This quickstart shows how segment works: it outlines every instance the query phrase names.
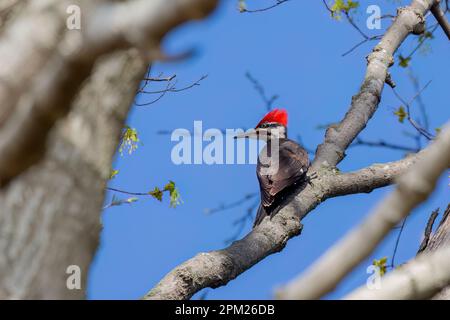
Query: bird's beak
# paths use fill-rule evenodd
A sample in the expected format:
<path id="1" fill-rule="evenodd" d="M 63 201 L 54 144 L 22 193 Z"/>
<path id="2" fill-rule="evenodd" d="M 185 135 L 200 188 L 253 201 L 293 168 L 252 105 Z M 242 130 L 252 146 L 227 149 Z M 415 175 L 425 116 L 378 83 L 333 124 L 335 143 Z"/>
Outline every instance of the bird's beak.
<path id="1" fill-rule="evenodd" d="M 250 138 L 257 139 L 258 137 L 258 131 L 254 129 L 252 129 L 245 132 L 238 134 L 234 136 L 234 139 L 246 138 Z"/>

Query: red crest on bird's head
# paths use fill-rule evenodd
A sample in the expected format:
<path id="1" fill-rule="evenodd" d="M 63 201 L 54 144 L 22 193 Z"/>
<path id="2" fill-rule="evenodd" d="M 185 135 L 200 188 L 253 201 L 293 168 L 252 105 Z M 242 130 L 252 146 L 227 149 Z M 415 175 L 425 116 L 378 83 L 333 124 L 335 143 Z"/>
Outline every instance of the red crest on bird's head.
<path id="1" fill-rule="evenodd" d="M 285 109 L 274 109 L 265 115 L 261 121 L 260 121 L 256 127 L 257 128 L 266 123 L 277 123 L 287 127 L 288 117 L 287 113 Z"/>

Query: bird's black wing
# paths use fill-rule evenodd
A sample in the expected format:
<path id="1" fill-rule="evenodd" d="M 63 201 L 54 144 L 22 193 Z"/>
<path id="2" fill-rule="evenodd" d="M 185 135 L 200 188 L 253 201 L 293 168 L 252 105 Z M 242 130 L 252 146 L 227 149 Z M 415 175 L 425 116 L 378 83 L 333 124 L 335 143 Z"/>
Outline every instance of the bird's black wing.
<path id="1" fill-rule="evenodd" d="M 279 142 L 279 162 L 278 171 L 271 174 L 264 174 L 264 169 L 267 169 L 268 163 L 272 165 L 271 160 L 274 157 L 267 156 L 263 156 L 259 159 L 257 167 L 257 176 L 260 184 L 261 198 L 261 202 L 262 206 L 267 208 L 274 203 L 276 195 L 286 188 L 305 177 L 310 163 L 307 151 L 294 141 L 286 139 L 281 139 Z"/>

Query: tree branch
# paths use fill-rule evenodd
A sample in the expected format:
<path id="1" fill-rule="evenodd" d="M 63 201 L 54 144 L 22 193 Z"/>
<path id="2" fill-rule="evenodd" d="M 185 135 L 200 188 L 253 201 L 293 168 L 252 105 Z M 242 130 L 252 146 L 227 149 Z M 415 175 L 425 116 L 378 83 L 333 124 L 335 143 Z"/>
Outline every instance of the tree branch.
<path id="1" fill-rule="evenodd" d="M 0 187 L 38 161 L 44 152 L 47 135 L 57 120 L 66 115 L 70 108 L 70 103 L 83 81 L 88 77 L 95 62 L 102 55 L 121 49 L 138 48 L 149 61 L 164 58 L 159 49 L 160 40 L 165 34 L 178 25 L 189 20 L 203 18 L 215 8 L 218 0 L 175 0 L 170 2 L 162 0 L 137 0 L 125 2 L 113 2 L 82 0 L 49 0 L 43 5 L 39 6 L 29 2 L 21 15 L 9 23 L 0 46 L 0 60 L 9 62 L 0 72 L 0 99 L 2 106 L 0 115 Z M 84 13 L 80 33 L 66 28 L 66 9 L 69 5 L 78 5 Z M 36 29 L 35 25 L 40 25 L 43 20 L 46 25 Z"/>
<path id="2" fill-rule="evenodd" d="M 324 143 L 317 148 L 316 157 L 310 170 L 318 173 L 318 178 L 314 182 L 314 187 L 310 185 L 301 186 L 287 198 L 275 216 L 271 219 L 266 219 L 241 240 L 235 242 L 225 249 L 200 254 L 178 266 L 165 276 L 150 292 L 145 295 L 144 299 L 187 299 L 200 290 L 207 287 L 215 288 L 224 285 L 269 255 L 282 250 L 289 239 L 300 234 L 302 227 L 300 222 L 305 216 L 325 199 L 331 197 L 333 193 L 329 185 L 336 175 L 334 168 L 344 158 L 346 149 L 367 123 L 377 109 L 382 89 L 386 79 L 387 69 L 393 62 L 393 55 L 407 35 L 418 30 L 418 26 L 424 23 L 423 17 L 435 0 L 414 0 L 409 7 L 399 9 L 397 18 L 368 58 L 368 64 L 365 78 L 359 92 L 352 100 L 351 107 L 342 121 L 336 126 L 328 128 Z M 385 185 L 391 182 L 393 177 L 388 175 Z M 364 187 L 359 187 L 364 192 L 370 192 L 363 182 Z M 342 190 L 336 195 L 344 195 Z M 354 188 L 347 185 L 348 190 Z M 384 184 L 379 182 L 380 187 Z"/>
<path id="3" fill-rule="evenodd" d="M 439 208 L 437 208 L 437 209 L 433 211 L 429 218 L 424 232 L 424 236 L 418 251 L 418 253 L 420 253 L 424 251 L 428 245 L 432 231 L 433 226 L 436 219 L 439 213 Z"/>
<path id="4" fill-rule="evenodd" d="M 359 288 L 347 295 L 344 299 L 355 300 L 381 300 L 428 299 L 441 290 L 445 286 L 450 284 L 450 274 L 448 267 L 450 264 L 450 247 L 448 246 L 434 252 L 425 254 L 421 254 L 416 258 L 385 276 L 381 280 L 379 289 L 369 289 L 365 286 Z"/>
<path id="5" fill-rule="evenodd" d="M 65 270 L 71 264 L 76 264 L 85 276 L 97 249 L 101 227 L 99 214 L 104 198 L 104 188 L 109 176 L 113 156 L 116 152 L 121 132 L 134 96 L 133 88 L 137 87 L 145 73 L 147 65 L 136 50 L 132 49 L 102 57 L 96 64 L 91 75 L 78 94 L 68 115 L 50 131 L 48 149 L 41 161 L 12 181 L 0 191 L 0 202 L 2 206 L 0 213 L 0 245 L 3 254 L 0 255 L 0 299 L 85 299 L 85 290 L 67 290 Z M 82 287 L 86 289 L 86 277 L 82 277 Z M 97 101 L 93 109 L 92 101 Z"/>
<path id="6" fill-rule="evenodd" d="M 368 62 L 365 78 L 358 94 L 352 98 L 352 103 L 349 110 L 343 120 L 336 125 L 330 126 L 326 132 L 325 140 L 317 149 L 315 162 L 312 166 L 316 169 L 321 166 L 328 166 L 333 167 L 339 163 L 345 156 L 345 151 L 350 144 L 355 138 L 365 127 L 377 109 L 381 96 L 382 90 L 388 74 L 387 70 L 394 63 L 393 55 L 405 38 L 411 33 L 417 33 L 423 30 L 424 20 L 424 15 L 430 8 L 434 2 L 433 0 L 421 1 L 414 0 L 409 7 L 399 8 L 397 16 L 392 24 L 373 51 L 367 58 Z"/>
<path id="7" fill-rule="evenodd" d="M 431 7 L 430 11 L 434 16 L 448 38 L 450 41 L 450 24 L 447 20 L 443 11 L 441 10 L 440 5 L 440 0 L 439 0 L 435 2 L 435 4 Z"/>
<path id="8" fill-rule="evenodd" d="M 362 192 L 369 192 L 376 188 L 388 185 L 399 175 L 407 170 L 415 161 L 417 157 L 411 156 L 402 160 L 385 164 L 377 164 L 355 172 L 341 174 L 331 171 L 322 175 L 314 181 L 314 186 L 306 185 L 301 193 L 296 195 L 272 220 L 267 219 L 241 240 L 235 242 L 226 249 L 205 253 L 201 253 L 177 267 L 162 279 L 159 284 L 146 295 L 144 299 L 187 299 L 200 290 L 207 287 L 215 288 L 227 283 L 268 255 L 282 250 L 288 239 L 300 233 L 301 229 L 297 214 L 303 217 L 310 211 L 326 199 L 347 194 L 352 194 Z"/>
<path id="9" fill-rule="evenodd" d="M 329 250 L 300 277 L 294 280 L 278 293 L 278 297 L 284 299 L 316 299 L 333 290 L 341 280 L 373 251 L 381 240 L 387 235 L 389 231 L 410 213 L 412 209 L 425 200 L 434 189 L 436 183 L 442 172 L 450 166 L 450 122 L 444 130 L 433 143 L 422 152 L 422 156 L 412 168 L 403 176 L 399 179 L 396 189 L 384 199 L 370 215 L 366 218 L 362 224 L 351 232 Z"/>

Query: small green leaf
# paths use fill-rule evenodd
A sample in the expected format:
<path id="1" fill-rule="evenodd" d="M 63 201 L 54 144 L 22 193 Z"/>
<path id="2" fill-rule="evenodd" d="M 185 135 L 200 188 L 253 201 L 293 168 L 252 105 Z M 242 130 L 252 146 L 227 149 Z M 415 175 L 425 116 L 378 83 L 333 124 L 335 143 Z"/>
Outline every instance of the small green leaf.
<path id="1" fill-rule="evenodd" d="M 163 192 L 157 187 L 156 186 L 153 190 L 153 191 L 148 192 L 149 194 L 150 195 L 154 197 L 156 199 L 160 201 L 162 201 Z"/>
<path id="2" fill-rule="evenodd" d="M 172 192 L 175 190 L 175 183 L 173 181 L 169 181 L 169 183 L 167 183 L 164 187 L 163 191 L 167 191 Z"/>
<path id="3" fill-rule="evenodd" d="M 429 31 L 426 31 L 420 35 L 418 39 L 419 42 L 423 42 L 426 39 L 432 39 L 434 38 L 433 34 Z"/>
<path id="4" fill-rule="evenodd" d="M 174 188 L 173 191 L 170 192 L 170 207 L 174 208 L 179 205 L 183 203 L 183 202 L 180 196 L 178 189 Z"/>
<path id="5" fill-rule="evenodd" d="M 138 198 L 134 197 L 126 199 L 126 202 L 129 203 L 137 202 L 138 200 Z"/>
<path id="6" fill-rule="evenodd" d="M 331 11 L 331 15 L 334 19 L 339 20 L 341 19 L 341 13 L 343 12 L 347 14 L 353 9 L 354 9 L 358 8 L 359 4 L 359 2 L 357 1 L 347 0 L 347 2 L 344 0 L 335 0 L 333 4 L 330 8 Z"/>
<path id="7" fill-rule="evenodd" d="M 383 257 L 383 258 L 377 260 L 375 259 L 372 264 L 376 267 L 378 267 L 380 272 L 380 276 L 382 276 L 386 273 L 387 267 L 387 257 Z"/>
<path id="8" fill-rule="evenodd" d="M 139 141 L 138 134 L 137 130 L 128 126 L 126 126 L 122 135 L 121 143 L 119 147 L 119 151 L 122 155 L 125 149 L 127 149 L 129 154 L 132 154 L 138 147 Z"/>
<path id="9" fill-rule="evenodd" d="M 170 207 L 176 208 L 175 207 L 182 203 L 182 201 L 178 190 L 176 187 L 174 182 L 173 181 L 169 181 L 169 183 L 165 185 L 163 191 L 169 191 L 170 197 Z"/>
<path id="10" fill-rule="evenodd" d="M 393 114 L 397 116 L 398 117 L 398 121 L 401 123 L 403 123 L 405 118 L 406 118 L 407 114 L 404 107 L 402 106 L 400 106 Z"/>
<path id="11" fill-rule="evenodd" d="M 404 68 L 408 67 L 411 60 L 411 57 L 404 57 L 401 55 L 399 55 L 399 65 Z"/>
<path id="12" fill-rule="evenodd" d="M 110 174 L 109 180 L 110 178 L 110 180 L 114 178 L 115 178 L 115 177 L 119 172 L 119 170 L 112 170 Z"/>
<path id="13" fill-rule="evenodd" d="M 436 135 L 440 134 L 441 132 L 441 128 L 437 127 L 439 128 L 435 128 Z"/>

